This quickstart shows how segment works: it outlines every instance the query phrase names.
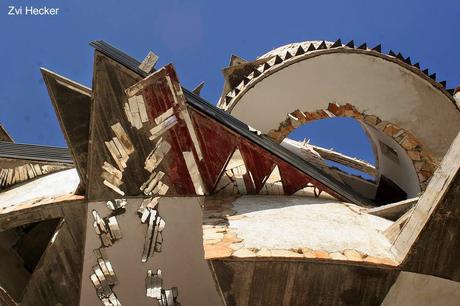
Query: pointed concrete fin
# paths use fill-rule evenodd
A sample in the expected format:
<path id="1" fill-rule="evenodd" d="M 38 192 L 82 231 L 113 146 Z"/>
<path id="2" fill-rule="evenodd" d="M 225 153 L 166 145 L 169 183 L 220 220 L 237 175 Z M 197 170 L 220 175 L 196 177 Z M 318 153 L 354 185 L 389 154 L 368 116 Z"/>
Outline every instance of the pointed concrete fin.
<path id="1" fill-rule="evenodd" d="M 436 81 L 436 73 L 434 73 L 430 75 L 428 76 L 435 81 Z"/>
<path id="2" fill-rule="evenodd" d="M 341 40 L 339 39 L 337 39 L 330 48 L 334 48 L 341 47 L 342 45 Z"/>
<path id="3" fill-rule="evenodd" d="M 286 51 L 284 58 L 284 60 L 286 60 L 293 57 L 293 55 L 288 51 Z"/>
<path id="4" fill-rule="evenodd" d="M 364 43 L 357 48 L 358 49 L 366 50 L 367 49 L 367 45 L 368 44 Z"/>
<path id="5" fill-rule="evenodd" d="M 201 91 L 203 88 L 205 84 L 205 82 L 202 82 L 200 83 L 191 91 L 195 94 L 199 96 L 200 96 Z"/>
<path id="6" fill-rule="evenodd" d="M 282 183 L 280 171 L 278 166 L 275 166 L 275 167 L 265 182 L 264 185 L 258 194 L 279 195 L 283 195 L 284 193 L 283 185 Z"/>
<path id="7" fill-rule="evenodd" d="M 81 182 L 85 187 L 87 182 L 88 166 L 88 155 L 90 127 L 90 118 L 92 99 L 92 93 L 91 89 L 61 76 L 44 68 L 41 68 L 42 75 L 46 85 L 59 122 L 79 174 Z"/>
<path id="8" fill-rule="evenodd" d="M 405 60 L 404 58 L 404 62 L 409 65 L 412 65 L 411 60 L 410 56 L 409 58 L 408 56 Z"/>
<path id="9" fill-rule="evenodd" d="M 327 45 L 325 41 L 323 40 L 319 46 L 318 46 L 317 50 L 320 50 L 327 49 Z"/>
<path id="10" fill-rule="evenodd" d="M 428 69 L 424 69 L 422 72 L 427 75 L 429 75 L 429 69 L 427 68 Z"/>
<path id="11" fill-rule="evenodd" d="M 372 49 L 373 51 L 377 51 L 377 52 L 381 53 L 382 49 L 381 44 L 379 44 L 373 48 Z"/>
<path id="12" fill-rule="evenodd" d="M 229 66 L 234 66 L 243 64 L 248 62 L 248 61 L 239 56 L 232 54 L 230 59 Z"/>
<path id="13" fill-rule="evenodd" d="M 401 52 L 400 52 L 395 56 L 402 61 L 404 61 L 404 58 Z"/>
<path id="14" fill-rule="evenodd" d="M 420 69 L 420 65 L 417 61 L 417 63 L 413 64 L 413 66 L 419 69 Z"/>
<path id="15" fill-rule="evenodd" d="M 396 53 L 392 50 L 390 50 L 388 54 L 391 56 L 396 57 Z"/>
<path id="16" fill-rule="evenodd" d="M 305 53 L 305 50 L 301 47 L 303 46 L 299 45 L 295 53 L 295 56 L 297 56 L 301 55 Z"/>
<path id="17" fill-rule="evenodd" d="M 307 52 L 313 51 L 317 50 L 316 49 L 313 43 L 310 43 L 309 48 L 308 46 Z"/>
<path id="18" fill-rule="evenodd" d="M 446 90 L 449 94 L 454 95 L 455 91 L 455 89 L 453 88 L 449 89 L 446 89 Z"/>
<path id="19" fill-rule="evenodd" d="M 353 48 L 354 48 L 354 41 L 352 40 L 346 44 L 346 47 Z"/>
<path id="20" fill-rule="evenodd" d="M 279 64 L 283 62 L 283 59 L 278 55 L 276 55 L 274 59 L 274 65 L 275 65 Z"/>
<path id="21" fill-rule="evenodd" d="M 139 66 L 140 69 L 147 73 L 151 73 L 154 69 L 154 67 L 157 62 L 159 58 L 154 52 L 150 51 L 149 52 L 142 62 Z"/>
<path id="22" fill-rule="evenodd" d="M 14 142 L 13 138 L 12 138 L 4 127 L 0 123 L 0 141 L 9 142 Z"/>
<path id="23" fill-rule="evenodd" d="M 445 81 L 440 81 L 439 84 L 441 84 L 445 89 L 446 87 L 446 81 L 444 80 Z"/>

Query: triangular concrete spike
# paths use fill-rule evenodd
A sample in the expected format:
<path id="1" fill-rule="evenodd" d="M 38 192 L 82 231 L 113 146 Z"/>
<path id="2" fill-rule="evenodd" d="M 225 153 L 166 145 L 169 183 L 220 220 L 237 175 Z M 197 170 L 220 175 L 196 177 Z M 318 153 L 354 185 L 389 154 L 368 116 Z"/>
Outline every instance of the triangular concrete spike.
<path id="1" fill-rule="evenodd" d="M 255 70 L 251 73 L 253 73 L 254 77 L 257 77 L 261 75 L 261 72 L 257 70 Z"/>
<path id="2" fill-rule="evenodd" d="M 424 69 L 422 72 L 427 75 L 429 74 L 429 69 L 427 68 L 428 69 Z"/>
<path id="3" fill-rule="evenodd" d="M 440 84 L 445 88 L 446 88 L 446 84 L 447 86 L 445 79 L 444 81 L 440 81 L 439 84 Z"/>
<path id="4" fill-rule="evenodd" d="M 410 57 L 408 57 L 403 61 L 409 65 L 413 64 L 411 62 L 411 61 Z"/>
<path id="5" fill-rule="evenodd" d="M 325 41 L 322 41 L 320 45 L 318 46 L 317 50 L 327 49 L 327 45 Z"/>
<path id="6" fill-rule="evenodd" d="M 364 43 L 357 48 L 358 49 L 366 50 L 367 49 L 367 45 L 368 44 Z"/>
<path id="7" fill-rule="evenodd" d="M 308 49 L 307 48 L 307 52 L 313 51 L 317 50 L 316 49 L 313 43 L 310 43 L 310 45 Z"/>
<path id="8" fill-rule="evenodd" d="M 381 49 L 381 44 L 379 44 L 373 48 L 372 49 L 373 51 L 377 51 L 377 52 L 381 53 L 382 47 Z"/>
<path id="9" fill-rule="evenodd" d="M 288 51 L 286 51 L 284 58 L 284 60 L 286 60 L 293 57 L 293 55 Z"/>
<path id="10" fill-rule="evenodd" d="M 449 94 L 454 95 L 455 91 L 455 89 L 453 88 L 449 89 L 446 89 L 446 90 Z"/>
<path id="11" fill-rule="evenodd" d="M 268 65 L 267 61 L 266 63 L 264 63 L 262 67 L 263 67 L 262 70 L 263 72 L 267 70 L 271 67 L 269 63 Z"/>
<path id="12" fill-rule="evenodd" d="M 341 47 L 342 45 L 341 40 L 339 39 L 337 39 L 330 48 L 334 48 Z"/>
<path id="13" fill-rule="evenodd" d="M 435 81 L 436 81 L 436 73 L 434 73 L 430 75 L 428 76 Z"/>
<path id="14" fill-rule="evenodd" d="M 200 82 L 202 83 L 198 83 L 200 84 L 198 85 L 191 91 L 195 94 L 199 96 L 200 96 L 201 91 L 203 88 L 205 84 L 204 82 Z"/>
<path id="15" fill-rule="evenodd" d="M 274 65 L 275 65 L 279 64 L 283 62 L 283 60 L 279 55 L 276 55 L 275 59 L 274 57 Z"/>
<path id="16" fill-rule="evenodd" d="M 396 57 L 396 55 L 394 51 L 392 50 L 390 50 L 388 54 L 391 56 Z"/>
<path id="17" fill-rule="evenodd" d="M 345 45 L 345 46 L 350 48 L 354 48 L 354 41 L 352 40 Z"/>
<path id="18" fill-rule="evenodd" d="M 401 52 L 400 52 L 395 56 L 402 61 L 404 61 L 404 58 Z"/>
<path id="19" fill-rule="evenodd" d="M 419 69 L 420 69 L 420 65 L 417 61 L 417 63 L 413 64 L 413 66 Z"/>
<path id="20" fill-rule="evenodd" d="M 232 66 L 243 64 L 248 62 L 248 61 L 239 56 L 232 54 L 230 60 L 229 64 L 230 68 Z"/>
<path id="21" fill-rule="evenodd" d="M 305 50 L 301 47 L 303 46 L 299 45 L 295 53 L 295 56 L 297 56 L 301 55 L 305 53 Z"/>

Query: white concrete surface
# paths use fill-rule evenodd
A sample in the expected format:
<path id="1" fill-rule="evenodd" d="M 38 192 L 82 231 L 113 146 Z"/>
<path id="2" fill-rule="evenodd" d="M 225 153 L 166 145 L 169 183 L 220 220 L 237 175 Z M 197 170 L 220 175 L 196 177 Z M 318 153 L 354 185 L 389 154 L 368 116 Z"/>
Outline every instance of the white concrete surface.
<path id="1" fill-rule="evenodd" d="M 76 169 L 68 169 L 39 177 L 31 181 L 21 184 L 6 191 L 0 193 L 0 210 L 9 207 L 28 201 L 36 199 L 55 197 L 68 194 L 72 194 L 77 188 L 80 181 Z"/>
<path id="2" fill-rule="evenodd" d="M 389 251 L 390 243 L 381 232 L 393 223 L 385 219 L 359 212 L 363 209 L 355 205 L 338 202 L 331 200 L 303 197 L 271 196 L 242 196 L 233 203 L 235 210 L 246 217 L 236 220 L 230 220 L 230 227 L 235 230 L 239 238 L 245 239 L 243 243 L 246 248 L 288 249 L 305 247 L 315 250 L 324 250 L 328 252 L 342 251 L 346 249 L 353 249 L 375 257 L 394 258 Z"/>

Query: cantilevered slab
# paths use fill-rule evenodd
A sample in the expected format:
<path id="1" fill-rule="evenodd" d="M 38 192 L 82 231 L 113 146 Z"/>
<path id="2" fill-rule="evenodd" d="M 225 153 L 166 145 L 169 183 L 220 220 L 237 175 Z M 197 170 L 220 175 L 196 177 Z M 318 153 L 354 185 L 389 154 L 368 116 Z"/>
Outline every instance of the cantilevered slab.
<path id="1" fill-rule="evenodd" d="M 48 92 L 54 107 L 64 135 L 73 157 L 78 172 L 81 179 L 82 186 L 85 187 L 87 183 L 88 163 L 89 124 L 90 122 L 91 100 L 91 89 L 61 76 L 45 68 L 41 68 L 42 74 L 48 89 Z"/>

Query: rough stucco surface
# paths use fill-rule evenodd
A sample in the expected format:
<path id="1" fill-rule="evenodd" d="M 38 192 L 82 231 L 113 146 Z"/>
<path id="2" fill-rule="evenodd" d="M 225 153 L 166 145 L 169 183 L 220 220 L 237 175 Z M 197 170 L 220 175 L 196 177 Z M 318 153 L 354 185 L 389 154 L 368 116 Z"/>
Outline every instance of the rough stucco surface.
<path id="1" fill-rule="evenodd" d="M 245 93 L 231 112 L 236 117 L 264 133 L 276 128 L 285 118 L 286 114 L 298 109 L 302 111 L 314 111 L 327 108 L 328 102 L 341 104 L 350 103 L 360 111 L 375 115 L 386 121 L 391 122 L 411 132 L 440 160 L 448 148 L 460 127 L 460 114 L 453 103 L 440 91 L 436 89 L 427 81 L 397 64 L 375 57 L 357 54 L 325 54 L 289 66 L 265 78 Z M 265 110 L 263 116 L 258 115 L 261 109 Z"/>
<path id="2" fill-rule="evenodd" d="M 12 206 L 31 200 L 45 197 L 47 198 L 59 196 L 73 193 L 77 188 L 80 181 L 76 169 L 70 169 L 46 175 L 25 183 L 23 185 L 17 186 L 10 190 L 0 193 L 0 208 L 4 208 Z"/>
<path id="3" fill-rule="evenodd" d="M 341 251 L 345 249 L 353 249 L 377 257 L 394 258 L 389 251 L 390 243 L 382 233 L 392 222 L 382 218 L 359 212 L 358 206 L 325 199 L 311 198 L 267 196 L 242 196 L 233 203 L 233 210 L 245 217 L 230 221 L 229 227 L 234 229 L 238 237 L 244 240 L 244 248 L 294 249 L 305 247 L 316 250 L 323 250 L 329 252 Z"/>
<path id="4" fill-rule="evenodd" d="M 217 306 L 222 304 L 219 296 L 210 270 L 204 258 L 201 222 L 202 216 L 200 204 L 202 200 L 197 197 L 161 197 L 159 204 L 159 213 L 166 223 L 163 232 L 162 252 L 154 254 L 145 264 L 141 260 L 147 224 L 142 224 L 136 212 L 140 205 L 142 199 L 129 199 L 126 208 L 126 212 L 116 217 L 123 237 L 105 250 L 120 283 L 112 288 L 122 305 L 150 306 L 157 305 L 156 300 L 146 297 L 145 280 L 148 268 L 154 272 L 158 269 L 162 270 L 164 288 L 178 287 L 179 294 L 178 301 L 185 305 Z M 102 218 L 110 213 L 104 201 L 88 204 L 88 216 L 82 286 L 80 305 L 102 305 L 96 295 L 95 289 L 89 278 L 96 261 L 92 251 L 100 246 L 100 242 L 93 227 L 92 209 L 96 209 Z"/>
<path id="5" fill-rule="evenodd" d="M 383 301 L 382 306 L 400 305 L 411 306 L 435 306 L 439 305 L 448 306 L 455 306 L 460 304 L 460 283 L 432 276 L 402 271 L 399 275 L 396 281 Z"/>

